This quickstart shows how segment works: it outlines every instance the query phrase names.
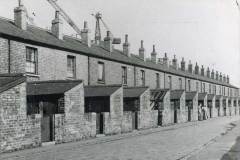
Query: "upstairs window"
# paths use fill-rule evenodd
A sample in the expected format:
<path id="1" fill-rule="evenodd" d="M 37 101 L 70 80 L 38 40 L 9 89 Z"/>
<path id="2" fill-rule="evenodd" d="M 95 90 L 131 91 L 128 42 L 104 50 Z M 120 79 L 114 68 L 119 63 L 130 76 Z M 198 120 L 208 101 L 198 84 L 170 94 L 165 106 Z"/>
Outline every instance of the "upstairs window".
<path id="1" fill-rule="evenodd" d="M 37 49 L 35 48 L 30 47 L 26 47 L 26 72 L 29 73 L 33 74 L 37 74 Z"/>
<path id="2" fill-rule="evenodd" d="M 168 76 L 168 84 L 170 91 L 172 88 L 172 77 L 170 76 Z"/>
<path id="3" fill-rule="evenodd" d="M 182 90 L 183 89 L 182 86 L 182 78 L 179 78 L 179 89 Z"/>
<path id="4" fill-rule="evenodd" d="M 124 67 L 123 65 L 122 70 L 122 83 L 123 85 L 127 85 L 127 67 Z"/>
<path id="5" fill-rule="evenodd" d="M 209 85 L 209 94 L 211 94 L 211 88 L 212 90 L 211 86 L 212 87 L 210 83 Z"/>
<path id="6" fill-rule="evenodd" d="M 188 91 L 191 91 L 191 82 L 192 81 L 188 80 Z"/>
<path id="7" fill-rule="evenodd" d="M 206 90 L 205 89 L 205 83 L 203 83 L 203 92 L 204 94 Z"/>
<path id="8" fill-rule="evenodd" d="M 75 56 L 67 56 L 67 77 L 70 78 L 75 78 L 76 76 L 76 60 Z"/>
<path id="9" fill-rule="evenodd" d="M 98 62 L 98 81 L 102 83 L 105 81 L 105 70 L 104 63 L 102 62 Z"/>
<path id="10" fill-rule="evenodd" d="M 160 88 L 160 77 L 159 73 L 156 73 L 156 88 Z"/>
<path id="11" fill-rule="evenodd" d="M 196 82 L 196 91 L 199 92 L 199 82 Z"/>
<path id="12" fill-rule="evenodd" d="M 141 83 L 141 86 L 145 86 L 145 71 L 143 70 L 139 71 L 142 73 L 140 73 L 141 75 L 140 79 Z"/>

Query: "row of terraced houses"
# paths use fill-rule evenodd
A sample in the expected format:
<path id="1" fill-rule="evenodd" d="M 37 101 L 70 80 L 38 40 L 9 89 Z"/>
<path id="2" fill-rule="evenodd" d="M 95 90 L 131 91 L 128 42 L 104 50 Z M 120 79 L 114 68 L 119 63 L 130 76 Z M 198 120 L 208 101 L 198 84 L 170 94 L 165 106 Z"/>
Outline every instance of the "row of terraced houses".
<path id="1" fill-rule="evenodd" d="M 138 129 L 144 129 L 199 120 L 199 106 L 207 106 L 209 117 L 235 116 L 240 114 L 240 101 L 238 88 L 230 84 L 229 76 L 197 64 L 186 63 L 184 59 L 178 61 L 175 56 L 171 60 L 166 53 L 163 58 L 157 59 L 157 53 L 154 45 L 151 58 L 147 58 L 142 40 L 138 54 L 131 54 L 127 34 L 123 46 L 123 50 L 114 49 L 109 31 L 104 39 L 98 43 L 91 43 L 86 22 L 82 31 L 81 39 L 63 35 L 63 23 L 57 11 L 53 21 L 51 31 L 28 25 L 25 6 L 21 5 L 14 9 L 14 20 L 0 18 L 0 153 L 40 146 L 46 142 L 61 143 L 81 140 L 95 137 L 99 134 L 109 135 L 126 133 Z"/>

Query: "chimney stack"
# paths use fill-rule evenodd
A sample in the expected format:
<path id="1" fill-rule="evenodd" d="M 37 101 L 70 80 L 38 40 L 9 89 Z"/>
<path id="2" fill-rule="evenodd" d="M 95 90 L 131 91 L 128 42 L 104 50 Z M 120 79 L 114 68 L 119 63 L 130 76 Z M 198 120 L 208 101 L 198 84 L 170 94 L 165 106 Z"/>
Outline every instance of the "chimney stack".
<path id="1" fill-rule="evenodd" d="M 214 79 L 215 79 L 215 74 L 214 76 L 215 73 L 213 69 L 211 73 L 211 78 Z"/>
<path id="2" fill-rule="evenodd" d="M 211 78 L 211 74 L 209 66 L 207 69 L 207 77 L 210 78 Z"/>
<path id="3" fill-rule="evenodd" d="M 196 62 L 195 69 L 195 74 L 199 74 L 199 67 L 197 63 Z"/>
<path id="4" fill-rule="evenodd" d="M 105 38 L 104 39 L 104 45 L 105 49 L 106 49 L 110 52 L 114 51 L 113 50 L 112 41 L 111 35 L 110 37 L 110 31 L 107 31 L 107 34 Z"/>
<path id="5" fill-rule="evenodd" d="M 222 74 L 221 72 L 220 75 L 220 80 L 219 78 L 220 82 L 222 82 L 223 79 Z"/>
<path id="6" fill-rule="evenodd" d="M 168 65 L 168 58 L 167 53 L 165 53 L 163 59 L 163 65 L 167 67 L 168 67 L 169 63 Z"/>
<path id="7" fill-rule="evenodd" d="M 217 70 L 216 73 L 216 80 L 219 80 L 219 74 Z"/>
<path id="8" fill-rule="evenodd" d="M 139 49 L 139 59 L 140 57 L 143 61 L 145 58 L 145 50 L 143 44 L 143 40 L 141 40 L 141 47 Z"/>
<path id="9" fill-rule="evenodd" d="M 27 30 L 27 13 L 26 9 L 23 4 L 21 0 L 19 0 L 19 6 L 14 9 L 14 22 L 16 26 L 23 30 Z"/>
<path id="10" fill-rule="evenodd" d="M 181 65 L 181 70 L 184 71 L 185 71 L 185 63 L 186 65 L 184 58 L 182 58 Z"/>
<path id="11" fill-rule="evenodd" d="M 128 34 L 126 34 L 125 37 L 125 42 L 123 44 L 123 53 L 128 56 L 130 56 L 130 43 L 128 41 Z"/>
<path id="12" fill-rule="evenodd" d="M 189 61 L 188 68 L 188 72 L 192 74 L 193 72 L 193 66 L 191 62 L 192 61 Z"/>
<path id="13" fill-rule="evenodd" d="M 81 31 L 81 34 L 82 42 L 88 46 L 89 48 L 91 45 L 91 41 L 89 33 L 90 33 L 87 23 L 87 21 L 84 21 L 84 27 Z"/>
<path id="14" fill-rule="evenodd" d="M 202 65 L 201 71 L 201 75 L 204 76 L 205 74 L 204 66 Z"/>
<path id="15" fill-rule="evenodd" d="M 230 81 L 229 76 L 227 74 L 227 82 L 229 85 Z"/>
<path id="16" fill-rule="evenodd" d="M 177 67 L 177 62 L 176 55 L 174 55 L 174 58 L 172 60 L 172 67 L 175 69 L 177 69 L 178 65 Z"/>
<path id="17" fill-rule="evenodd" d="M 154 63 L 156 63 L 157 58 L 157 54 L 155 49 L 155 45 L 153 45 L 153 50 L 151 54 L 151 61 Z"/>
<path id="18" fill-rule="evenodd" d="M 63 23 L 60 17 L 60 13 L 61 12 L 57 11 L 55 13 L 55 18 L 52 22 L 52 26 L 51 30 L 53 35 L 59 39 L 61 39 L 62 41 L 63 37 Z"/>

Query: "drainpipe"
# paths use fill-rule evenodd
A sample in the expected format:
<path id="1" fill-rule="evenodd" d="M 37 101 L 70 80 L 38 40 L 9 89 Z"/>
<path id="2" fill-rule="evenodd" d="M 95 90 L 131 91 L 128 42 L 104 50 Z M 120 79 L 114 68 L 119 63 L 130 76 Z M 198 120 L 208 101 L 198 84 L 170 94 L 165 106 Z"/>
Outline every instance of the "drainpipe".
<path id="1" fill-rule="evenodd" d="M 165 77 L 166 79 L 165 74 L 167 73 L 164 72 L 164 89 L 166 89 L 166 82 L 165 81 L 166 81 Z"/>
<path id="2" fill-rule="evenodd" d="M 11 56 L 10 58 L 11 54 L 11 46 L 10 39 L 8 39 L 8 72 L 10 75 L 11 71 Z"/>

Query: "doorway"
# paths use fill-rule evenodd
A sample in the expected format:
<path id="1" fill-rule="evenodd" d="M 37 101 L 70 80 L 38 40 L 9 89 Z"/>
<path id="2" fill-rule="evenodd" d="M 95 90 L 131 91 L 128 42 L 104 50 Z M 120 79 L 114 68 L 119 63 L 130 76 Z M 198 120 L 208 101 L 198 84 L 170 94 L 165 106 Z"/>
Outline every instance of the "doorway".
<path id="1" fill-rule="evenodd" d="M 136 111 L 132 112 L 132 126 L 134 130 L 137 130 L 138 128 L 138 113 L 139 112 Z"/>
<path id="2" fill-rule="evenodd" d="M 102 113 L 97 113 L 97 114 L 96 124 L 97 134 L 104 134 L 104 114 Z"/>

